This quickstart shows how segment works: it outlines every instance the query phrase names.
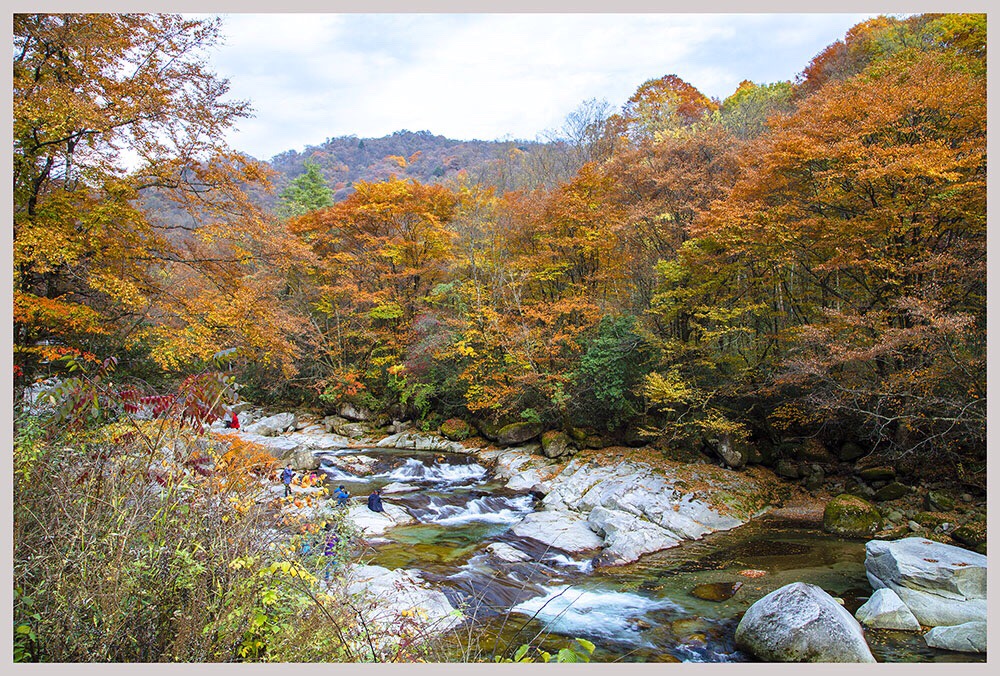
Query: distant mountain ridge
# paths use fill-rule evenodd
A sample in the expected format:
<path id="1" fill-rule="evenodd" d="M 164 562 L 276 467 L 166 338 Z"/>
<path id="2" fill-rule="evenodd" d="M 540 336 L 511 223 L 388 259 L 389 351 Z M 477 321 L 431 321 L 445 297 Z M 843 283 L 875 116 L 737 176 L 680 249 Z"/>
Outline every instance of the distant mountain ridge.
<path id="1" fill-rule="evenodd" d="M 344 200 L 352 191 L 353 184 L 360 181 L 376 182 L 386 180 L 392 175 L 402 178 L 411 178 L 423 183 L 440 183 L 456 178 L 460 171 L 466 171 L 470 181 L 495 185 L 502 189 L 511 189 L 524 186 L 498 185 L 498 166 L 511 161 L 512 156 L 520 157 L 540 153 L 560 153 L 565 145 L 561 142 L 454 140 L 426 131 L 414 132 L 404 130 L 379 138 L 360 138 L 355 135 L 329 138 L 323 144 L 307 146 L 302 152 L 289 150 L 274 156 L 268 163 L 278 174 L 273 180 L 275 190 L 272 195 L 262 198 L 266 206 L 274 208 L 281 192 L 293 180 L 304 173 L 306 161 L 311 161 L 318 165 L 337 201 Z"/>

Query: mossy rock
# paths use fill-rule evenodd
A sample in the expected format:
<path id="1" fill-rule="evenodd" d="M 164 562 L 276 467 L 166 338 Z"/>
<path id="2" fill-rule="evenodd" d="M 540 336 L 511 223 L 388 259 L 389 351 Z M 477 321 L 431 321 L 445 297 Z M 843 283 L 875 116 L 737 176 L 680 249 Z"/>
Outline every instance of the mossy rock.
<path id="1" fill-rule="evenodd" d="M 836 458 L 818 439 L 808 439 L 796 448 L 796 458 L 802 461 L 812 462 L 831 463 L 836 462 Z"/>
<path id="2" fill-rule="evenodd" d="M 566 433 L 558 431 L 548 431 L 542 434 L 541 440 L 542 450 L 544 455 L 549 458 L 557 458 L 571 453 L 570 438 Z"/>
<path id="3" fill-rule="evenodd" d="M 881 466 L 863 469 L 858 472 L 858 476 L 862 479 L 868 482 L 879 481 L 891 481 L 896 477 L 896 472 L 894 468 L 889 466 Z"/>
<path id="4" fill-rule="evenodd" d="M 500 427 L 487 420 L 482 420 L 476 419 L 474 422 L 475 427 L 483 437 L 492 442 L 498 442 Z"/>
<path id="5" fill-rule="evenodd" d="M 923 511 L 918 513 L 913 516 L 913 520 L 922 526 L 930 528 L 934 528 L 946 522 L 950 521 L 948 515 L 938 512 Z"/>
<path id="6" fill-rule="evenodd" d="M 985 548 L 987 540 L 987 529 L 985 521 L 975 521 L 960 526 L 950 533 L 951 538 L 965 546 L 972 548 L 979 552 L 979 547 Z"/>
<path id="7" fill-rule="evenodd" d="M 838 535 L 849 537 L 869 537 L 880 530 L 882 526 L 882 518 L 877 508 L 871 503 L 857 496 L 848 494 L 841 494 L 829 501 L 824 509 L 823 526 L 825 531 Z"/>
<path id="8" fill-rule="evenodd" d="M 566 432 L 570 439 L 579 444 L 583 442 L 587 439 L 588 434 L 584 429 L 577 427 L 573 427 L 571 426 L 567 428 Z"/>
<path id="9" fill-rule="evenodd" d="M 947 512 L 952 511 L 955 507 L 955 503 L 954 499 L 945 493 L 940 491 L 933 490 L 928 492 L 925 501 L 925 505 L 928 511 L 937 512 Z"/>
<path id="10" fill-rule="evenodd" d="M 851 462 L 863 456 L 865 452 L 863 448 L 854 442 L 844 442 L 841 446 L 838 452 L 838 456 L 841 461 L 847 462 Z"/>
<path id="11" fill-rule="evenodd" d="M 913 491 L 912 487 L 906 485 L 899 482 L 894 481 L 878 489 L 874 495 L 874 499 L 879 502 L 891 501 L 899 499 L 909 494 Z"/>
<path id="12" fill-rule="evenodd" d="M 496 440 L 498 444 L 505 445 L 513 445 L 520 444 L 538 437 L 542 433 L 543 429 L 542 425 L 538 423 L 526 422 L 519 422 L 506 425 L 498 430 Z"/>
<path id="13" fill-rule="evenodd" d="M 890 526 L 883 529 L 874 534 L 874 538 L 880 540 L 894 540 L 903 538 L 911 535 L 911 531 L 908 525 L 902 524 L 903 525 Z"/>
<path id="14" fill-rule="evenodd" d="M 725 582 L 707 583 L 699 584 L 690 591 L 691 595 L 697 598 L 717 602 L 721 602 L 729 599 L 742 587 L 743 582 Z"/>
<path id="15" fill-rule="evenodd" d="M 472 427 L 462 419 L 456 418 L 450 418 L 442 423 L 440 427 L 441 434 L 451 441 L 461 441 L 467 439 L 473 435 L 474 431 Z"/>

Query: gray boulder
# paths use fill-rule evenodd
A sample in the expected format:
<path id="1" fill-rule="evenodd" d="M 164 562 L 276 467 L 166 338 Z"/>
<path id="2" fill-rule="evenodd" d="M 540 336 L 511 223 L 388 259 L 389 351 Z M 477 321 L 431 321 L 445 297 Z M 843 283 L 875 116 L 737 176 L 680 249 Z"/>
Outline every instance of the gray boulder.
<path id="1" fill-rule="evenodd" d="M 888 629 L 910 631 L 919 631 L 921 627 L 917 620 L 895 592 L 886 588 L 876 590 L 866 603 L 859 608 L 855 614 L 856 619 L 864 626 L 880 629 Z"/>
<path id="2" fill-rule="evenodd" d="M 834 598 L 815 585 L 798 582 L 780 588 L 768 594 L 750 606 L 739 623 L 735 635 L 737 646 L 764 661 L 779 662 L 875 662 L 859 624 Z"/>
<path id="3" fill-rule="evenodd" d="M 747 463 L 749 455 L 743 444 L 736 443 L 729 434 L 723 434 L 717 438 L 713 438 L 706 440 L 706 444 L 716 453 L 726 466 L 735 469 L 743 468 Z"/>
<path id="4" fill-rule="evenodd" d="M 292 464 L 293 469 L 301 471 L 310 471 L 318 469 L 321 465 L 320 459 L 307 449 L 300 449 L 293 452 L 287 460 Z"/>
<path id="5" fill-rule="evenodd" d="M 375 415 L 369 410 L 362 407 L 358 407 L 349 403 L 345 403 L 339 408 L 338 412 L 341 417 L 352 421 L 361 422 L 371 421 Z"/>
<path id="6" fill-rule="evenodd" d="M 956 625 L 934 627 L 924 635 L 925 641 L 929 647 L 961 652 L 987 653 L 987 626 L 985 621 L 975 621 Z"/>
<path id="7" fill-rule="evenodd" d="M 567 552 L 579 552 L 600 548 L 603 544 L 603 540 L 591 530 L 586 521 L 573 513 L 562 511 L 542 511 L 528 514 L 524 519 L 512 528 L 513 534 L 519 537 L 529 537 Z"/>
<path id="8" fill-rule="evenodd" d="M 377 442 L 376 446 L 380 448 L 394 448 L 437 452 L 468 453 L 475 449 L 469 449 L 458 442 L 451 441 L 439 436 L 427 434 L 421 434 L 410 432 L 403 432 L 398 434 L 390 435 Z"/>
<path id="9" fill-rule="evenodd" d="M 676 546 L 681 537 L 643 518 L 618 510 L 613 510 L 598 506 L 591 511 L 588 521 L 592 529 L 604 537 L 605 545 L 598 562 L 603 565 L 618 565 L 633 562 L 644 554 Z"/>
<path id="10" fill-rule="evenodd" d="M 874 540 L 867 543 L 865 567 L 869 581 L 875 589 L 888 588 L 895 592 L 923 626 L 954 625 L 986 620 L 986 598 L 987 560 L 985 556 L 957 547 L 917 537 L 910 537 L 901 540 L 889 541 Z"/>
<path id="11" fill-rule="evenodd" d="M 539 423 L 524 422 L 510 424 L 503 427 L 498 430 L 496 439 L 497 443 L 503 446 L 509 446 L 523 443 L 537 437 L 542 433 L 543 429 Z"/>
<path id="12" fill-rule="evenodd" d="M 255 424 L 273 429 L 278 433 L 291 430 L 294 431 L 297 420 L 295 413 L 285 412 L 263 418 Z"/>
<path id="13" fill-rule="evenodd" d="M 558 431 L 548 431 L 543 434 L 541 438 L 541 442 L 543 454 L 549 458 L 558 458 L 571 452 L 570 445 L 570 439 L 565 433 Z"/>
<path id="14" fill-rule="evenodd" d="M 531 560 L 531 556 L 507 543 L 500 542 L 496 542 L 491 544 L 486 548 L 490 555 L 497 560 L 504 563 L 517 563 L 526 562 Z"/>
<path id="15" fill-rule="evenodd" d="M 435 633 L 449 630 L 463 621 L 462 615 L 451 605 L 443 592 L 433 588 L 423 580 L 419 571 L 398 569 L 390 570 L 379 566 L 352 565 L 347 574 L 347 593 L 368 596 L 371 602 L 359 603 L 365 624 L 376 629 L 370 633 L 377 643 L 376 648 L 391 651 L 393 643 L 401 641 L 399 627 L 416 622 L 423 633 Z M 367 650 L 368 632 L 357 633 L 359 651 Z"/>

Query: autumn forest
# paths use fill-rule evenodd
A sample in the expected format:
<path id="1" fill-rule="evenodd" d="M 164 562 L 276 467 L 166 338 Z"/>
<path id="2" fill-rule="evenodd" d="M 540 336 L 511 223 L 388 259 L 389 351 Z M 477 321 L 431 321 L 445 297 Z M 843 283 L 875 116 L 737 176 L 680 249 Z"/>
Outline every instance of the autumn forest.
<path id="1" fill-rule="evenodd" d="M 772 466 L 805 438 L 835 450 L 849 442 L 880 463 L 931 473 L 971 489 L 986 486 L 986 17 L 978 14 L 929 14 L 866 20 L 811 59 L 793 82 L 743 83 L 723 101 L 707 97 L 677 74 L 651 73 L 621 108 L 592 100 L 580 105 L 557 135 L 535 142 L 496 144 L 473 162 L 453 149 L 430 161 L 425 151 L 378 156 L 370 138 L 340 143 L 379 170 L 367 178 L 332 152 L 260 161 L 224 144 L 221 132 L 250 114 L 250 103 L 228 99 L 228 84 L 210 71 L 202 51 L 221 37 L 222 23 L 170 15 L 14 15 L 13 322 L 15 391 L 49 377 L 76 384 L 60 414 L 62 422 L 106 415 L 108 402 L 83 386 L 101 380 L 146 398 L 184 389 L 226 357 L 226 369 L 241 398 L 266 407 L 298 407 L 329 415 L 348 405 L 430 432 L 457 418 L 488 439 L 513 423 L 566 432 L 582 445 L 638 447 L 653 443 L 708 454 L 730 467 Z"/>

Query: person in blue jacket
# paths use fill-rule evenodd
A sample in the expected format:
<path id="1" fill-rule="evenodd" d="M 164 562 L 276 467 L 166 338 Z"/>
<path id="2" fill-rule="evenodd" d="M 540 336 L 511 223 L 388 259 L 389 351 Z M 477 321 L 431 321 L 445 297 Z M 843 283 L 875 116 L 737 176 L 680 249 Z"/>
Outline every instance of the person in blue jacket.
<path id="1" fill-rule="evenodd" d="M 342 507 L 347 506 L 350 496 L 348 492 L 345 489 L 343 485 L 338 486 L 333 495 L 337 498 L 337 506 Z"/>
<path id="2" fill-rule="evenodd" d="M 290 496 L 292 492 L 291 487 L 292 480 L 294 476 L 294 472 L 292 469 L 291 464 L 288 464 L 281 474 L 281 480 L 284 485 L 284 497 Z"/>

